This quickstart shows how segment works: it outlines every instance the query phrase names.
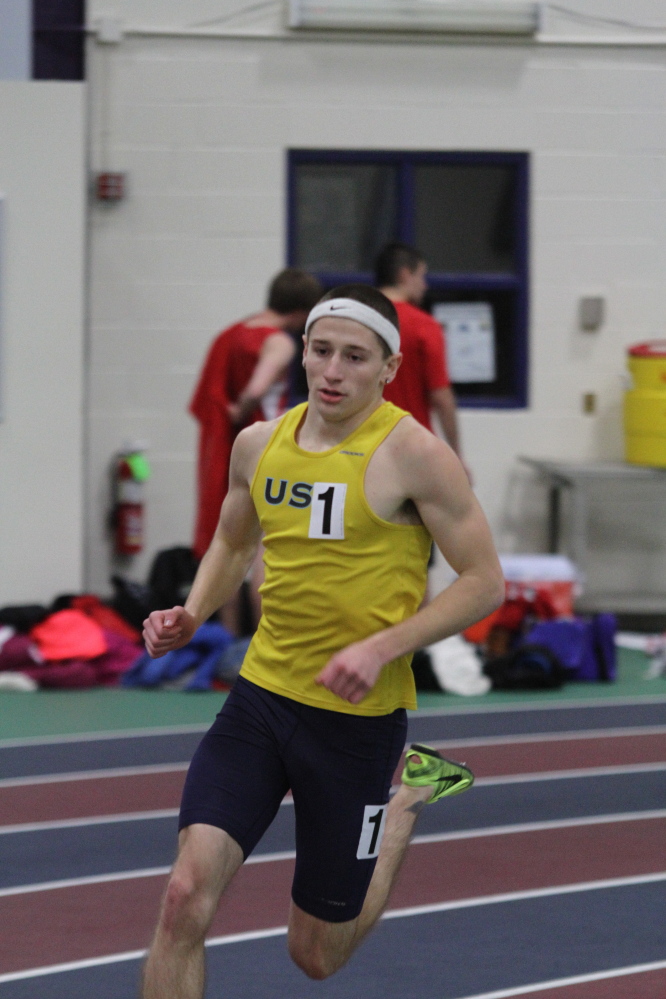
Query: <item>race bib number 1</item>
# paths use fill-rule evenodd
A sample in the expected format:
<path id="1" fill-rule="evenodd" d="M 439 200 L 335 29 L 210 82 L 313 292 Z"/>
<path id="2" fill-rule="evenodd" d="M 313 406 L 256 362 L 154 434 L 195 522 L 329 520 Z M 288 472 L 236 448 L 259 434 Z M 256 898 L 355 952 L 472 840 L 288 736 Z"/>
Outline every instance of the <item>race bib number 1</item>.
<path id="1" fill-rule="evenodd" d="M 317 539 L 344 540 L 344 511 L 347 487 L 347 483 L 326 483 L 316 482 L 313 487 L 309 531 L 308 538 Z"/>
<path id="2" fill-rule="evenodd" d="M 373 859 L 378 856 L 384 831 L 388 804 L 365 806 L 362 829 L 357 850 L 357 859 Z"/>

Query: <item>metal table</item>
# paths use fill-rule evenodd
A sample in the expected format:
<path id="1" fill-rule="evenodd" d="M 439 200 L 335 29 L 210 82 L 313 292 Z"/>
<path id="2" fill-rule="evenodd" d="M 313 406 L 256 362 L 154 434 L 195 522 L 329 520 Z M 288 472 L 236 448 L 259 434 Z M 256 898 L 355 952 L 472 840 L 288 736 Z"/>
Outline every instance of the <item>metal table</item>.
<path id="1" fill-rule="evenodd" d="M 640 484 L 655 483 L 666 486 L 666 469 L 654 468 L 623 463 L 602 462 L 578 463 L 519 456 L 520 461 L 534 469 L 546 482 L 548 493 L 548 551 L 555 554 L 560 550 L 561 530 L 561 494 L 563 489 L 570 489 L 571 503 L 571 531 L 570 556 L 582 573 L 586 573 L 588 561 L 588 513 L 590 488 L 604 482 L 623 483 L 628 482 Z M 603 600 L 608 609 L 616 609 L 609 606 L 609 601 L 617 604 L 617 609 L 638 609 L 648 611 L 666 611 L 666 594 L 618 594 L 603 594 Z M 590 595 L 586 594 L 585 603 L 589 601 Z"/>

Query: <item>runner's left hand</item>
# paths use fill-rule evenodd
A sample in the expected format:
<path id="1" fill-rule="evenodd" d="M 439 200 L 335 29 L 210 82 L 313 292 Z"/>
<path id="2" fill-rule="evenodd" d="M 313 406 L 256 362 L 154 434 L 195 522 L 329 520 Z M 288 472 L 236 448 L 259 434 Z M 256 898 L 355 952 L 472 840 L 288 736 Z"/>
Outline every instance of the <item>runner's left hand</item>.
<path id="1" fill-rule="evenodd" d="M 376 654 L 363 642 L 351 644 L 332 657 L 314 682 L 321 685 L 343 699 L 353 704 L 361 702 L 376 683 L 384 663 L 378 659 Z"/>

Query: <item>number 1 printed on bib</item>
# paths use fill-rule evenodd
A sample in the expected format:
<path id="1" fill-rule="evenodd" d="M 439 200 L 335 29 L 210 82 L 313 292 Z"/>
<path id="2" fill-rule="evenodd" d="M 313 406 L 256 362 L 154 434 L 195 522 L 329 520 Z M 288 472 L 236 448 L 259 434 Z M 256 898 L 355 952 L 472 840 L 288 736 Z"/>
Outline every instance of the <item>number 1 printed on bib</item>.
<path id="1" fill-rule="evenodd" d="M 328 483 L 316 482 L 313 487 L 309 531 L 308 538 L 316 539 L 344 540 L 344 511 L 347 487 L 347 483 Z"/>
<path id="2" fill-rule="evenodd" d="M 365 805 L 362 829 L 357 850 L 357 859 L 373 859 L 378 856 L 383 836 L 388 805 Z"/>

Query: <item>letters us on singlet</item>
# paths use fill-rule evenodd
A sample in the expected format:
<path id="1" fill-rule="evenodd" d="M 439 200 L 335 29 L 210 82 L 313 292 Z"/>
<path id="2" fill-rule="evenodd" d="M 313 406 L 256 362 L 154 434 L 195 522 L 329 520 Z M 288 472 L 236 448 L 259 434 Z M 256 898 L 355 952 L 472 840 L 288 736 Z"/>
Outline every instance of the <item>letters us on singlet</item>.
<path id="1" fill-rule="evenodd" d="M 285 500 L 289 488 L 288 505 L 297 509 L 303 509 L 312 506 L 308 536 L 312 538 L 335 540 L 344 540 L 344 509 L 348 483 L 317 482 L 313 483 L 298 481 L 290 485 L 288 480 L 280 479 L 278 485 L 272 477 L 266 477 L 264 495 L 266 502 L 275 506 L 282 504 Z"/>

